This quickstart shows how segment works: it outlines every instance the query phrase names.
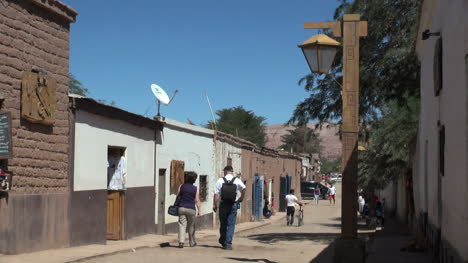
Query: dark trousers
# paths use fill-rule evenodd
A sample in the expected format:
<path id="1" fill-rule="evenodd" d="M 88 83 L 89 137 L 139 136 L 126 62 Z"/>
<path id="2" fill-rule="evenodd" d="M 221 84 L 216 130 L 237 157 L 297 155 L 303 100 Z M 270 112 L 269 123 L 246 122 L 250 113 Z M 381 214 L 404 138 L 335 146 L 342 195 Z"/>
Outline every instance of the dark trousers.
<path id="1" fill-rule="evenodd" d="M 235 226 L 236 222 L 238 203 L 224 203 L 222 202 L 220 206 L 219 212 L 220 224 L 220 234 L 219 243 L 225 246 L 231 246 L 234 234 Z"/>
<path id="2" fill-rule="evenodd" d="M 293 206 L 288 206 L 287 209 L 287 223 L 288 227 L 289 225 L 293 225 L 294 221 L 295 207 Z"/>

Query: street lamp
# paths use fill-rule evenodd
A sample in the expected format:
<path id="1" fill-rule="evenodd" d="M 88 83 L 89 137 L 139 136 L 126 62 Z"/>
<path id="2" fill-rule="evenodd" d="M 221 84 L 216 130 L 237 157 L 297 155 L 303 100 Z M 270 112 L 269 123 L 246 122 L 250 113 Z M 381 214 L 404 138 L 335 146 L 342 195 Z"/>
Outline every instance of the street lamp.
<path id="1" fill-rule="evenodd" d="M 341 130 L 342 134 L 342 181 L 341 236 L 335 244 L 334 263 L 358 263 L 365 262 L 365 242 L 357 237 L 357 195 L 358 147 L 359 117 L 359 42 L 361 37 L 367 36 L 367 21 L 361 21 L 359 14 L 345 14 L 342 21 L 326 22 L 312 22 L 303 24 L 305 29 L 331 29 L 334 37 L 341 37 L 343 49 L 343 67 L 342 104 L 343 110 Z M 328 72 L 333 62 L 339 43 L 326 35 L 320 34 L 309 39 L 300 45 L 312 72 L 320 74 Z"/>
<path id="2" fill-rule="evenodd" d="M 310 69 L 314 73 L 328 73 L 334 60 L 339 45 L 341 44 L 335 40 L 324 34 L 318 34 L 308 39 L 298 46 L 302 49 L 302 50 Z"/>

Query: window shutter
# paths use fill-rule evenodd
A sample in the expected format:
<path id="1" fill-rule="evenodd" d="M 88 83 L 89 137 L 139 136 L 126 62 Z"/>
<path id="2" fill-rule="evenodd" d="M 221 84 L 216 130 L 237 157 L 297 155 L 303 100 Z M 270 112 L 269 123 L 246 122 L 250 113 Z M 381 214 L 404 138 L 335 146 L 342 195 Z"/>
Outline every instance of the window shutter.
<path id="1" fill-rule="evenodd" d="M 171 177 L 170 179 L 171 193 L 177 193 L 178 187 L 182 184 L 184 183 L 184 161 L 173 160 L 172 162 L 171 160 Z"/>

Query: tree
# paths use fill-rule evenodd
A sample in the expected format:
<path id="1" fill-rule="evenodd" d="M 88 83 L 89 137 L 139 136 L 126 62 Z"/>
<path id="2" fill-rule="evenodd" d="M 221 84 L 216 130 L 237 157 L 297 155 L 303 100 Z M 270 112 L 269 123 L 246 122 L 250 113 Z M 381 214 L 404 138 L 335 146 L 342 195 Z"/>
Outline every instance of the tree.
<path id="1" fill-rule="evenodd" d="M 402 173 L 410 164 L 411 146 L 414 142 L 418 125 L 418 113 L 420 78 L 420 66 L 415 51 L 415 41 L 417 36 L 418 12 L 422 1 L 416 0 L 376 0 L 372 1 L 364 0 L 341 0 L 341 4 L 335 11 L 334 18 L 338 20 L 345 14 L 354 13 L 360 14 L 362 19 L 368 21 L 368 36 L 361 39 L 360 58 L 360 86 L 359 109 L 361 140 L 367 143 L 367 150 L 359 153 L 359 182 L 361 187 L 368 188 L 370 192 L 378 188 L 383 188 L 390 179 Z M 310 120 L 317 119 L 321 122 L 333 120 L 341 120 L 342 113 L 341 88 L 343 69 L 342 61 L 343 55 L 340 49 L 332 66 L 330 74 L 324 76 L 313 74 L 306 76 L 299 81 L 300 85 L 304 84 L 306 90 L 310 92 L 310 96 L 298 104 L 289 123 L 306 123 Z M 324 32 L 330 34 L 329 30 Z"/>
<path id="2" fill-rule="evenodd" d="M 89 93 L 88 89 L 83 87 L 82 83 L 78 80 L 76 79 L 74 75 L 70 72 L 69 75 L 69 93 L 71 94 L 75 94 L 83 96 L 87 96 Z"/>
<path id="3" fill-rule="evenodd" d="M 306 126 L 298 126 L 294 128 L 296 129 L 288 130 L 288 134 L 281 136 L 281 140 L 284 144 L 280 146 L 283 150 L 288 151 L 292 151 L 296 153 L 306 153 L 310 154 L 315 153 L 320 153 L 321 148 L 320 147 L 320 140 L 317 134 L 311 129 Z"/>
<path id="4" fill-rule="evenodd" d="M 419 97 L 419 63 L 415 53 L 414 42 L 417 36 L 417 23 L 420 0 L 376 0 L 372 1 L 364 0 L 357 0 L 351 1 L 341 0 L 341 4 L 335 11 L 334 18 L 338 20 L 346 13 L 356 13 L 361 15 L 362 19 L 369 22 L 368 36 L 361 39 L 360 58 L 360 119 L 364 128 L 378 117 L 381 109 L 388 101 L 395 101 L 400 104 L 405 104 L 408 97 Z M 342 76 L 342 50 L 340 49 L 332 66 L 330 73 L 323 76 L 316 74 L 307 75 L 299 81 L 300 85 L 305 84 L 306 91 L 310 92 L 310 96 L 298 104 L 289 123 L 306 123 L 317 118 L 320 122 L 341 120 L 342 112 L 341 90 Z"/>
<path id="5" fill-rule="evenodd" d="M 362 151 L 359 156 L 359 169 L 358 180 L 361 187 L 365 189 L 381 189 L 385 187 L 388 182 L 411 166 L 411 157 L 414 150 L 417 136 L 419 113 L 419 98 L 408 98 L 408 105 L 401 106 L 396 102 L 389 103 L 383 110 L 383 115 L 373 126 L 370 130 L 369 144 L 365 151 Z"/>
<path id="6" fill-rule="evenodd" d="M 220 131 L 240 137 L 259 145 L 264 146 L 266 141 L 266 133 L 265 131 L 266 125 L 264 121 L 267 119 L 261 116 L 257 116 L 251 111 L 246 110 L 241 106 L 218 110 L 216 114 L 218 117 L 216 121 L 216 129 Z M 213 122 L 209 121 L 206 127 L 209 128 L 214 128 Z"/>
<path id="7" fill-rule="evenodd" d="M 342 158 L 340 157 L 334 160 L 330 160 L 326 158 L 322 157 L 321 156 L 320 161 L 321 164 L 320 169 L 321 173 L 324 174 L 331 172 L 341 172 L 341 164 Z"/>

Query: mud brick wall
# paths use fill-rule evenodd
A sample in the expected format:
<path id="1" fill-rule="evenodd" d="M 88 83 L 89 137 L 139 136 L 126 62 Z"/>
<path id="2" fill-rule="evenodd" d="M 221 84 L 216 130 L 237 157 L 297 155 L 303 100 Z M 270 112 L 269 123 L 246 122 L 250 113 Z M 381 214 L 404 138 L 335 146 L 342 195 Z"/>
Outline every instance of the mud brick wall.
<path id="1" fill-rule="evenodd" d="M 69 36 L 70 22 L 74 21 L 76 14 L 74 10 L 58 1 L 52 0 L 0 0 L 0 91 L 4 94 L 5 100 L 3 109 L 12 113 L 12 132 L 13 158 L 8 161 L 8 168 L 14 173 L 12 193 L 65 193 L 68 188 L 69 136 L 68 93 L 69 51 Z M 56 123 L 52 126 L 31 123 L 21 118 L 21 82 L 23 72 L 34 69 L 42 70 L 57 81 L 57 88 L 56 92 L 57 104 Z"/>
<path id="2" fill-rule="evenodd" d="M 8 161 L 8 169 L 14 173 L 12 188 L 9 194 L 0 196 L 0 254 L 15 254 L 53 248 L 69 246 L 70 242 L 70 211 L 69 170 L 72 154 L 69 154 L 70 122 L 68 107 L 69 37 L 70 23 L 74 21 L 77 12 L 57 0 L 0 0 L 0 91 L 5 98 L 2 110 L 12 112 L 12 136 L 13 158 Z M 52 126 L 31 123 L 21 118 L 21 85 L 23 73 L 34 69 L 41 70 L 57 81 L 56 94 L 57 104 L 56 123 Z"/>

